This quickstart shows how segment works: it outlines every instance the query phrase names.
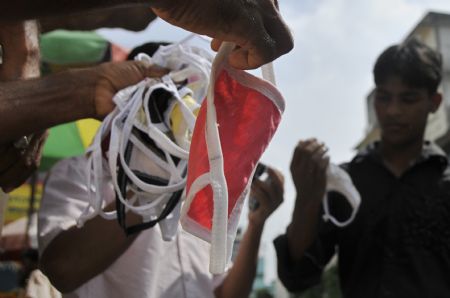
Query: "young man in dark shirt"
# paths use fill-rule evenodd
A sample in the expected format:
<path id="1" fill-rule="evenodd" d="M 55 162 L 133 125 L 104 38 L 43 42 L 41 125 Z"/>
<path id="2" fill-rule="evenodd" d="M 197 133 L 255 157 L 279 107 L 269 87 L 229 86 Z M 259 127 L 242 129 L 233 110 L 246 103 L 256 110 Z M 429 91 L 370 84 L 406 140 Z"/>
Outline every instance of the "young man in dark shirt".
<path id="1" fill-rule="evenodd" d="M 374 104 L 382 139 L 370 145 L 343 167 L 350 175 L 362 199 L 358 214 L 351 224 L 343 228 L 339 228 L 321 218 L 321 203 L 325 195 L 326 173 L 328 162 L 325 146 L 314 139 L 301 141 L 295 149 L 291 165 L 291 171 L 297 194 L 292 220 L 285 233 L 275 240 L 278 260 L 278 271 L 280 279 L 290 291 L 301 291 L 319 282 L 324 268 L 333 256 L 337 252 L 341 290 L 344 297 L 409 297 L 450 297 L 450 170 L 445 153 L 437 146 L 424 140 L 424 136 L 428 115 L 436 111 L 443 98 L 437 91 L 442 75 L 441 55 L 416 40 L 411 40 L 401 44 L 390 47 L 381 54 L 374 67 L 374 76 L 376 87 Z M 339 193 L 328 193 L 332 214 L 343 219 L 349 215 L 349 206 Z"/>

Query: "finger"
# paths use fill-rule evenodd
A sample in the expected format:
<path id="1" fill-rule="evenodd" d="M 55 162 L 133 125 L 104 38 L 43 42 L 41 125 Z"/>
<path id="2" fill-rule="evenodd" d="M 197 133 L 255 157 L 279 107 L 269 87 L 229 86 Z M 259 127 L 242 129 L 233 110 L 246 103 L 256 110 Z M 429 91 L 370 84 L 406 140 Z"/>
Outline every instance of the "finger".
<path id="1" fill-rule="evenodd" d="M 319 164 L 319 168 L 323 170 L 326 170 L 328 168 L 330 160 L 330 158 L 327 154 L 320 162 Z"/>
<path id="2" fill-rule="evenodd" d="M 314 162 L 314 168 L 316 168 L 321 172 L 325 170 L 328 165 L 328 164 L 327 160 L 329 160 L 329 158 L 327 154 L 327 151 L 323 151 L 321 150 L 317 152 L 314 155 L 311 160 Z"/>
<path id="3" fill-rule="evenodd" d="M 323 144 L 319 144 L 319 145 L 313 147 L 312 150 L 311 155 L 312 159 L 317 160 L 323 158 L 327 153 L 329 150 L 330 149 Z"/>
<path id="4" fill-rule="evenodd" d="M 212 38 L 211 45 L 211 49 L 217 52 L 219 50 L 221 45 L 222 45 L 223 41 L 219 39 L 214 38 L 213 40 Z"/>
<path id="5" fill-rule="evenodd" d="M 136 63 L 140 70 L 144 75 L 144 77 L 149 77 L 156 78 L 161 77 L 167 74 L 170 70 L 166 68 L 164 68 L 155 64 L 149 64 L 148 62 L 140 61 L 131 61 L 132 63 Z"/>
<path id="6" fill-rule="evenodd" d="M 170 70 L 159 66 L 157 65 L 152 65 L 152 66 L 147 68 L 146 75 L 147 77 L 156 78 L 162 77 L 168 73 L 169 73 Z"/>
<path id="7" fill-rule="evenodd" d="M 283 199 L 284 190 L 282 182 L 279 177 L 279 176 L 275 174 L 274 170 L 268 170 L 269 179 L 263 181 L 259 180 L 256 180 L 254 186 L 253 186 L 256 192 L 263 193 L 268 201 L 272 202 L 271 205 L 280 205 Z"/>
<path id="8" fill-rule="evenodd" d="M 315 140 L 313 137 L 312 139 L 300 140 L 294 150 L 293 156 L 291 162 L 291 170 L 294 165 L 298 165 L 300 160 L 301 160 L 303 153 L 304 155 L 305 147 L 307 146 L 312 142 L 316 141 Z"/>
<path id="9" fill-rule="evenodd" d="M 258 200 L 259 201 L 265 197 L 268 197 L 269 195 L 264 189 L 264 184 L 262 181 L 258 180 L 254 180 L 252 183 L 251 187 L 250 196 Z"/>
<path id="10" fill-rule="evenodd" d="M 260 204 L 260 206 L 271 208 L 273 207 L 270 207 L 276 204 L 273 202 L 275 197 L 271 195 L 271 192 L 267 185 L 263 182 L 258 180 L 253 183 L 252 182 L 251 193 L 251 197 L 257 200 Z M 264 209 L 268 209 L 266 208 L 261 208 Z"/>
<path id="11" fill-rule="evenodd" d="M 318 151 L 323 151 L 326 147 L 324 143 L 314 139 L 314 140 L 310 142 L 306 145 L 304 149 L 309 155 L 313 155 Z"/>
<path id="12" fill-rule="evenodd" d="M 300 151 L 304 151 L 308 148 L 314 144 L 318 143 L 318 140 L 315 138 L 310 138 L 299 142 L 297 146 L 297 147 Z"/>
<path id="13" fill-rule="evenodd" d="M 281 17 L 273 2 L 265 1 L 268 3 L 265 8 L 265 12 L 260 19 L 254 19 L 252 28 L 247 29 L 246 39 L 244 43 L 236 43 L 242 47 L 230 53 L 229 62 L 233 67 L 241 69 L 253 69 L 270 62 L 282 55 L 290 51 L 293 47 L 293 37 L 288 27 L 284 22 Z"/>
<path id="14" fill-rule="evenodd" d="M 235 26 L 231 29 L 233 30 L 232 35 L 225 33 L 225 40 L 230 41 L 236 44 L 236 46 L 229 55 L 228 61 L 231 66 L 238 69 L 254 69 L 275 59 L 275 46 L 272 39 L 265 28 L 262 14 L 255 14 L 250 21 L 244 11 L 239 11 L 238 13 L 241 20 L 245 20 L 245 26 Z"/>
<path id="15" fill-rule="evenodd" d="M 270 167 L 267 167 L 267 171 L 269 178 L 268 184 L 269 183 L 271 187 L 271 188 L 275 190 L 279 193 L 283 193 L 284 187 L 284 176 L 278 171 Z"/>
<path id="16" fill-rule="evenodd" d="M 273 3 L 277 10 L 279 10 L 279 5 L 277 0 L 274 0 Z"/>
<path id="17" fill-rule="evenodd" d="M 326 155 L 317 160 L 315 160 L 315 165 L 311 170 L 311 175 L 319 184 L 322 183 L 326 182 L 326 174 L 329 162 L 329 156 Z"/>
<path id="18" fill-rule="evenodd" d="M 295 162 L 297 167 L 300 168 L 311 167 L 311 161 L 315 163 L 315 154 L 323 152 L 325 147 L 324 144 L 319 142 L 315 139 L 311 139 L 306 141 L 298 147 L 295 153 Z"/>

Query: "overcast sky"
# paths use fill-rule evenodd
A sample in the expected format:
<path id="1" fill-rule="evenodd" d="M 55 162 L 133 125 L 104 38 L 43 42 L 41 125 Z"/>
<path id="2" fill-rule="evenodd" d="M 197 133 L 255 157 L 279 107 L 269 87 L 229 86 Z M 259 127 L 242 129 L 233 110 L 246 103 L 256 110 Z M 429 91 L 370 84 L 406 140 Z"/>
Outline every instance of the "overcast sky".
<path id="1" fill-rule="evenodd" d="M 277 235 L 283 232 L 289 222 L 293 203 L 294 192 L 289 173 L 289 164 L 293 148 L 300 138 L 316 137 L 328 145 L 332 162 L 341 162 L 350 159 L 354 153 L 353 148 L 363 137 L 366 126 L 366 116 L 365 97 L 373 86 L 371 73 L 373 64 L 377 56 L 388 46 L 401 41 L 428 11 L 450 13 L 450 1 L 444 0 L 279 0 L 280 8 L 294 35 L 295 49 L 275 62 L 275 70 L 278 87 L 284 96 L 287 103 L 287 108 L 281 125 L 272 143 L 264 156 L 263 161 L 282 170 L 286 177 L 286 189 L 285 202 L 267 223 L 263 239 L 268 261 L 268 279 L 272 278 L 274 274 L 273 265 L 274 261 L 271 240 Z M 143 33 L 129 33 L 122 30 L 101 30 L 101 33 L 117 43 L 130 48 L 143 42 L 159 40 L 178 41 L 189 33 L 158 20 L 151 24 Z"/>

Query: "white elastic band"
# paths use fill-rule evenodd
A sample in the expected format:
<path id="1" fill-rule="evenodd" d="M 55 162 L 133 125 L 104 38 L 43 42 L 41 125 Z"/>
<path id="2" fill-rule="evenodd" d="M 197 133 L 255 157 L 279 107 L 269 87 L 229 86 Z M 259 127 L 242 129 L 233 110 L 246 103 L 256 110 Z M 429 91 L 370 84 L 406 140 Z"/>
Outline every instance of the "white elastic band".
<path id="1" fill-rule="evenodd" d="M 212 66 L 209 86 L 207 96 L 207 107 L 206 130 L 205 134 L 210 168 L 209 175 L 209 182 L 207 174 L 198 177 L 193 183 L 188 194 L 183 210 L 188 210 L 192 199 L 195 197 L 196 193 L 210 183 L 213 191 L 213 201 L 214 207 L 212 223 L 211 239 L 210 272 L 214 274 L 219 274 L 224 272 L 227 266 L 229 253 L 227 249 L 230 245 L 231 238 L 227 236 L 228 222 L 228 189 L 224 171 L 224 163 L 222 150 L 217 121 L 217 116 L 214 101 L 214 96 L 215 82 L 218 75 L 218 69 L 225 63 L 228 56 L 235 46 L 234 44 L 226 42 L 222 44 L 217 54 Z M 262 67 L 263 78 L 275 85 L 275 78 L 273 69 L 273 65 L 270 63 Z"/>
<path id="2" fill-rule="evenodd" d="M 187 164 L 188 152 L 180 147 L 160 130 L 159 124 L 153 123 L 150 117 L 149 102 L 151 94 L 156 90 L 164 89 L 173 95 L 172 99 L 180 103 L 182 114 L 188 126 L 193 126 L 193 112 L 183 103 L 174 84 L 166 78 L 163 83 L 155 80 L 147 79 L 138 84 L 134 87 L 125 89 L 120 92 L 113 98 L 117 105 L 115 110 L 105 118 L 99 132 L 96 136 L 93 145 L 87 150 L 90 154 L 88 161 L 89 169 L 88 184 L 94 186 L 96 194 L 91 194 L 91 199 L 88 206 L 78 220 L 78 226 L 83 225 L 85 221 L 90 219 L 99 214 L 108 219 L 117 219 L 117 211 L 107 212 L 102 211 L 103 203 L 102 187 L 105 183 L 105 177 L 103 171 L 106 165 L 102 155 L 102 138 L 109 133 L 110 137 L 108 156 L 108 169 L 117 197 L 126 209 L 149 219 L 152 214 L 162 211 L 162 207 L 169 200 L 173 193 L 182 190 L 185 186 L 187 179 L 183 177 Z M 168 185 L 164 186 L 150 184 L 142 181 L 131 169 L 125 156 L 128 144 L 151 160 L 158 166 L 169 174 Z M 134 127 L 148 135 L 165 154 L 165 160 L 146 147 L 144 143 L 132 133 Z M 128 188 L 135 193 L 132 199 L 124 198 L 118 183 L 117 168 L 119 164 L 126 176 L 132 183 Z M 138 121 L 137 117 L 143 109 L 145 116 L 144 123 Z M 176 166 L 171 156 L 181 159 Z M 171 227 L 173 223 L 166 223 Z"/>
<path id="3" fill-rule="evenodd" d="M 323 202 L 324 213 L 323 218 L 326 221 L 330 220 L 333 224 L 341 228 L 346 226 L 350 224 L 354 219 L 359 209 L 361 202 L 361 198 L 359 193 L 353 184 L 352 180 L 348 173 L 338 166 L 334 164 L 330 163 L 327 169 L 327 184 L 326 188 L 327 192 L 332 191 L 338 192 L 344 196 L 350 205 L 352 209 L 352 213 L 348 219 L 342 222 L 338 221 L 331 213 L 329 207 L 328 199 L 328 195 L 325 195 Z"/>
<path id="4" fill-rule="evenodd" d="M 272 61 L 271 63 L 266 64 L 261 67 L 262 75 L 263 79 L 270 82 L 271 83 L 275 86 L 276 86 L 276 83 L 274 69 Z"/>
<path id="5" fill-rule="evenodd" d="M 323 201 L 324 214 L 322 217 L 324 221 L 330 221 L 335 225 L 338 227 L 342 228 L 350 224 L 354 219 L 357 213 L 358 209 L 353 209 L 351 216 L 345 221 L 341 222 L 336 219 L 333 215 L 331 215 L 329 208 L 328 198 L 325 198 Z"/>

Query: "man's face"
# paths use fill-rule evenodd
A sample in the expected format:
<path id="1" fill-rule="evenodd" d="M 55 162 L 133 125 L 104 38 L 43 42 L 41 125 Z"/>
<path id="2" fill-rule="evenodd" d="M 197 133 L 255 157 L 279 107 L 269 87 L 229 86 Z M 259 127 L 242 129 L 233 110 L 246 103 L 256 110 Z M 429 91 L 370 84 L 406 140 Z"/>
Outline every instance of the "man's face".
<path id="1" fill-rule="evenodd" d="M 426 88 L 416 88 L 405 84 L 400 77 L 395 76 L 391 76 L 383 83 L 376 87 L 374 105 L 381 131 L 382 141 L 394 145 L 405 145 L 422 139 L 429 113 L 437 110 L 440 102 L 440 94 L 429 94 Z"/>

